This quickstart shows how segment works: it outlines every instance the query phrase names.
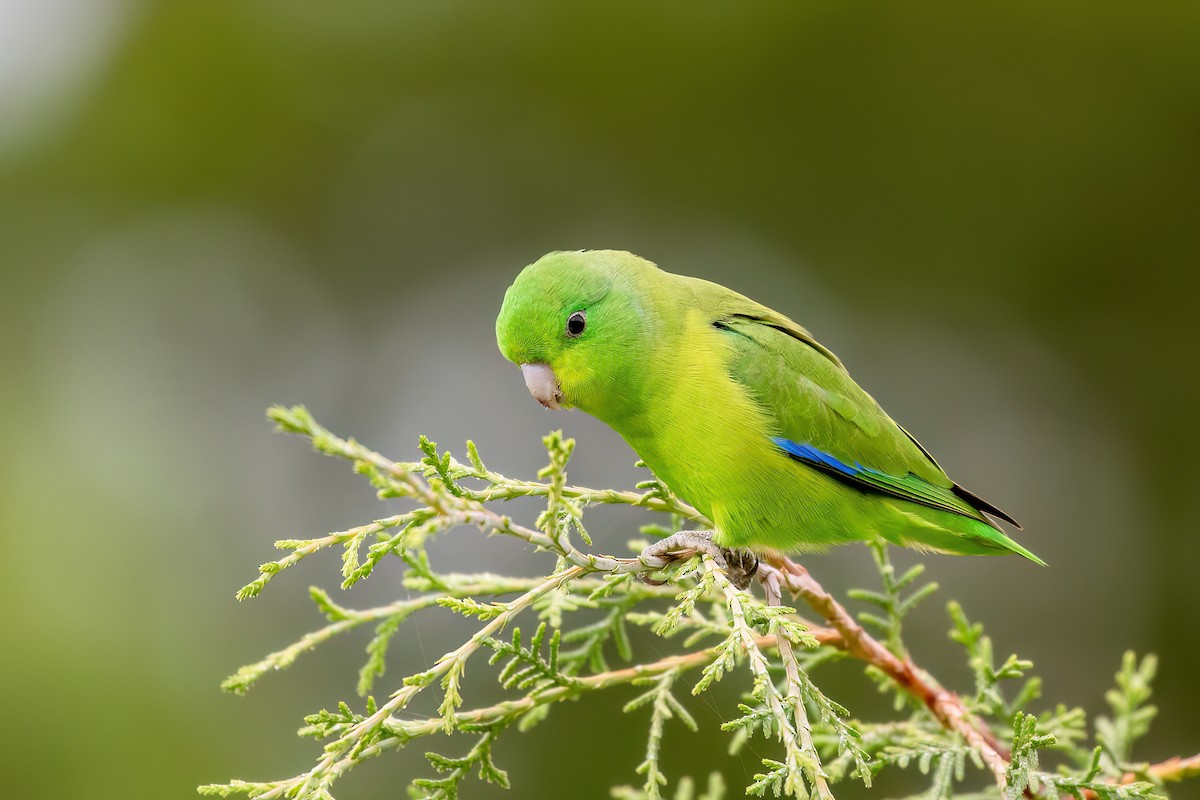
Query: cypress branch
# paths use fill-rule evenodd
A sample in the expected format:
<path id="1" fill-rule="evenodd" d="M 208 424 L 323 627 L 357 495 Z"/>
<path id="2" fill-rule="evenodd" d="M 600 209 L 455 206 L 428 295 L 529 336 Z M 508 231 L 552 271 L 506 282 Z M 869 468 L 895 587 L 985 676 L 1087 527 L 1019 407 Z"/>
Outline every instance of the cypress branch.
<path id="1" fill-rule="evenodd" d="M 911 660 L 903 638 L 903 619 L 937 587 L 919 583 L 920 566 L 896 576 L 884 545 L 870 545 L 880 585 L 850 590 L 846 596 L 870 608 L 855 616 L 800 565 L 779 556 L 761 565 L 757 576 L 763 595 L 736 589 L 707 555 L 680 561 L 596 553 L 582 521 L 589 506 L 621 504 L 669 515 L 666 526 L 651 522 L 642 529 L 647 536 L 712 525 L 652 476 L 630 491 L 588 489 L 569 484 L 565 470 L 575 444 L 556 431 L 543 439 L 549 462 L 534 481 L 511 479 L 489 469 L 470 441 L 465 464 L 421 436 L 418 461 L 398 462 L 321 427 L 303 406 L 267 411 L 280 430 L 307 437 L 320 454 L 345 459 L 386 499 L 407 497 L 413 509 L 333 533 L 275 543 L 288 554 L 264 565 L 237 598 L 250 599 L 264 590 L 274 575 L 324 548 L 342 547 L 340 583 L 348 591 L 386 558 L 399 557 L 408 566 L 404 583 L 416 596 L 364 611 L 345 607 L 315 587 L 309 595 L 328 624 L 236 672 L 221 687 L 241 695 L 266 674 L 292 665 L 300 655 L 364 624 L 376 626 L 355 688 L 363 696 L 386 674 L 386 652 L 411 616 L 442 605 L 478 622 L 477 632 L 426 670 L 396 680 L 382 704 L 367 696 L 359 712 L 346 703 L 307 716 L 300 734 L 325 741 L 313 767 L 289 779 L 261 782 L 233 781 L 199 787 L 202 795 L 329 800 L 338 778 L 376 756 L 436 736 L 470 743 L 425 755 L 433 774 L 411 780 L 412 797 L 450 800 L 472 776 L 508 788 L 511 779 L 494 761 L 494 744 L 543 720 L 554 704 L 626 684 L 649 687 L 626 707 L 632 729 L 650 712 L 645 759 L 628 770 L 643 777 L 642 787 L 617 786 L 612 795 L 623 800 L 722 800 L 727 790 L 719 773 L 710 774 L 701 795 L 691 777 L 666 775 L 660 757 L 662 742 L 676 730 L 669 720 L 697 729 L 682 682 L 696 695 L 735 671 L 747 673 L 754 687 L 735 718 L 723 725 L 735 747 L 757 732 L 776 747 L 745 792 L 832 800 L 837 784 L 855 778 L 869 786 L 880 769 L 915 769 L 930 782 L 925 798 L 1069 796 L 1089 800 L 1164 799 L 1167 784 L 1200 775 L 1200 754 L 1150 764 L 1134 761 L 1134 748 L 1157 712 L 1148 702 L 1156 661 L 1127 654 L 1107 698 L 1112 714 L 1097 720 L 1094 741 L 1088 741 L 1084 712 L 1059 705 L 1031 713 L 1042 691 L 1029 662 L 1012 655 L 997 665 L 990 638 L 952 602 L 950 639 L 964 649 L 974 677 L 973 693 L 965 697 L 949 690 Z M 536 578 L 456 573 L 434 564 L 424 546 L 429 538 L 458 528 L 470 528 L 532 544 L 552 560 L 547 576 Z M 858 662 L 897 696 L 897 719 L 861 720 L 819 689 L 812 673 Z M 466 664 L 485 647 L 508 698 L 494 705 L 472 707 Z M 682 652 L 646 660 L 630 642 L 627 624 L 645 627 Z M 496 503 L 520 497 L 544 498 L 545 508 L 529 526 L 496 511 Z M 416 719 L 404 711 L 416 694 L 429 690 L 442 694 L 437 716 Z M 523 614 L 539 617 L 527 644 L 515 622 Z M 807 606 L 810 620 L 783 604 L 785 592 Z M 1043 756 L 1064 761 L 1053 773 L 1042 766 Z M 653 573 L 667 583 L 636 581 Z M 991 786 L 978 787 L 980 768 Z"/>

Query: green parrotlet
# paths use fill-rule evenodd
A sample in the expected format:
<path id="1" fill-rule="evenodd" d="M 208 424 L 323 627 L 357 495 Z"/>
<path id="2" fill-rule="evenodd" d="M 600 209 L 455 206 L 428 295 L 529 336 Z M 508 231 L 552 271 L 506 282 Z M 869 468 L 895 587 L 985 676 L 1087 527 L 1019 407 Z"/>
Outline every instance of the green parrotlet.
<path id="1" fill-rule="evenodd" d="M 521 367 L 529 391 L 544 407 L 581 409 L 613 427 L 668 487 L 715 522 L 715 530 L 706 535 L 686 532 L 652 546 L 647 553 L 667 556 L 671 551 L 705 549 L 705 537 L 724 551 L 798 553 L 858 540 L 882 540 L 922 551 L 978 555 L 1015 553 L 1043 565 L 1042 560 L 1007 536 L 992 518 L 1016 524 L 1008 514 L 952 481 L 928 452 L 852 379 L 840 359 L 791 319 L 716 283 L 667 272 L 627 251 L 551 252 L 523 270 L 507 291 L 495 326 L 501 354 Z"/>

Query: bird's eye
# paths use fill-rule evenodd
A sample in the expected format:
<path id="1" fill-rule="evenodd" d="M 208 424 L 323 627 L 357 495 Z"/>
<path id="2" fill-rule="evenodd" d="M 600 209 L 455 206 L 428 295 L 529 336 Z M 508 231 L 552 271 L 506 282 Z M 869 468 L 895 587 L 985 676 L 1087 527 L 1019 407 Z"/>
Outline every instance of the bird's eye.
<path id="1" fill-rule="evenodd" d="M 586 325 L 586 312 L 582 310 L 573 313 L 569 316 L 566 326 L 566 335 L 573 338 L 579 337 L 584 332 Z"/>

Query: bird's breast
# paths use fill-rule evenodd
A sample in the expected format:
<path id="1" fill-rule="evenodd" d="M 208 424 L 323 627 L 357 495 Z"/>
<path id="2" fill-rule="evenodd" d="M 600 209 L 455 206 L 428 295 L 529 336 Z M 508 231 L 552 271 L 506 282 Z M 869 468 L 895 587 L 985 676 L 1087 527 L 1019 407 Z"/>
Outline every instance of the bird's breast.
<path id="1" fill-rule="evenodd" d="M 753 507 L 761 504 L 760 495 L 770 490 L 770 481 L 779 479 L 778 470 L 787 468 L 787 462 L 770 443 L 771 427 L 768 417 L 727 370 L 732 356 L 725 338 L 696 312 L 689 312 L 678 343 L 669 359 L 671 365 L 656 376 L 652 402 L 638 420 L 611 423 L 645 462 L 678 495 L 717 522 L 722 510 L 737 511 L 740 517 L 754 516 Z"/>

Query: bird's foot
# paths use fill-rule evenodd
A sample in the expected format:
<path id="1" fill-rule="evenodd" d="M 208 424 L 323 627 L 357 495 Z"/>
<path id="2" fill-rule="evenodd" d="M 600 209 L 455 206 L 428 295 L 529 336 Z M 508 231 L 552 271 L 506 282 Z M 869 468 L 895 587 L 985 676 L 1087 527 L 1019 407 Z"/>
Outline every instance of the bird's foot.
<path id="1" fill-rule="evenodd" d="M 668 562 L 689 557 L 695 553 L 709 554 L 737 589 L 747 589 L 759 566 L 759 559 L 750 550 L 734 550 L 723 548 L 713 542 L 713 532 L 685 530 L 651 544 L 643 550 L 639 557 L 644 563 L 649 559 L 656 559 Z M 644 582 L 654 585 L 661 585 L 664 581 L 659 581 L 644 574 L 640 577 Z"/>

